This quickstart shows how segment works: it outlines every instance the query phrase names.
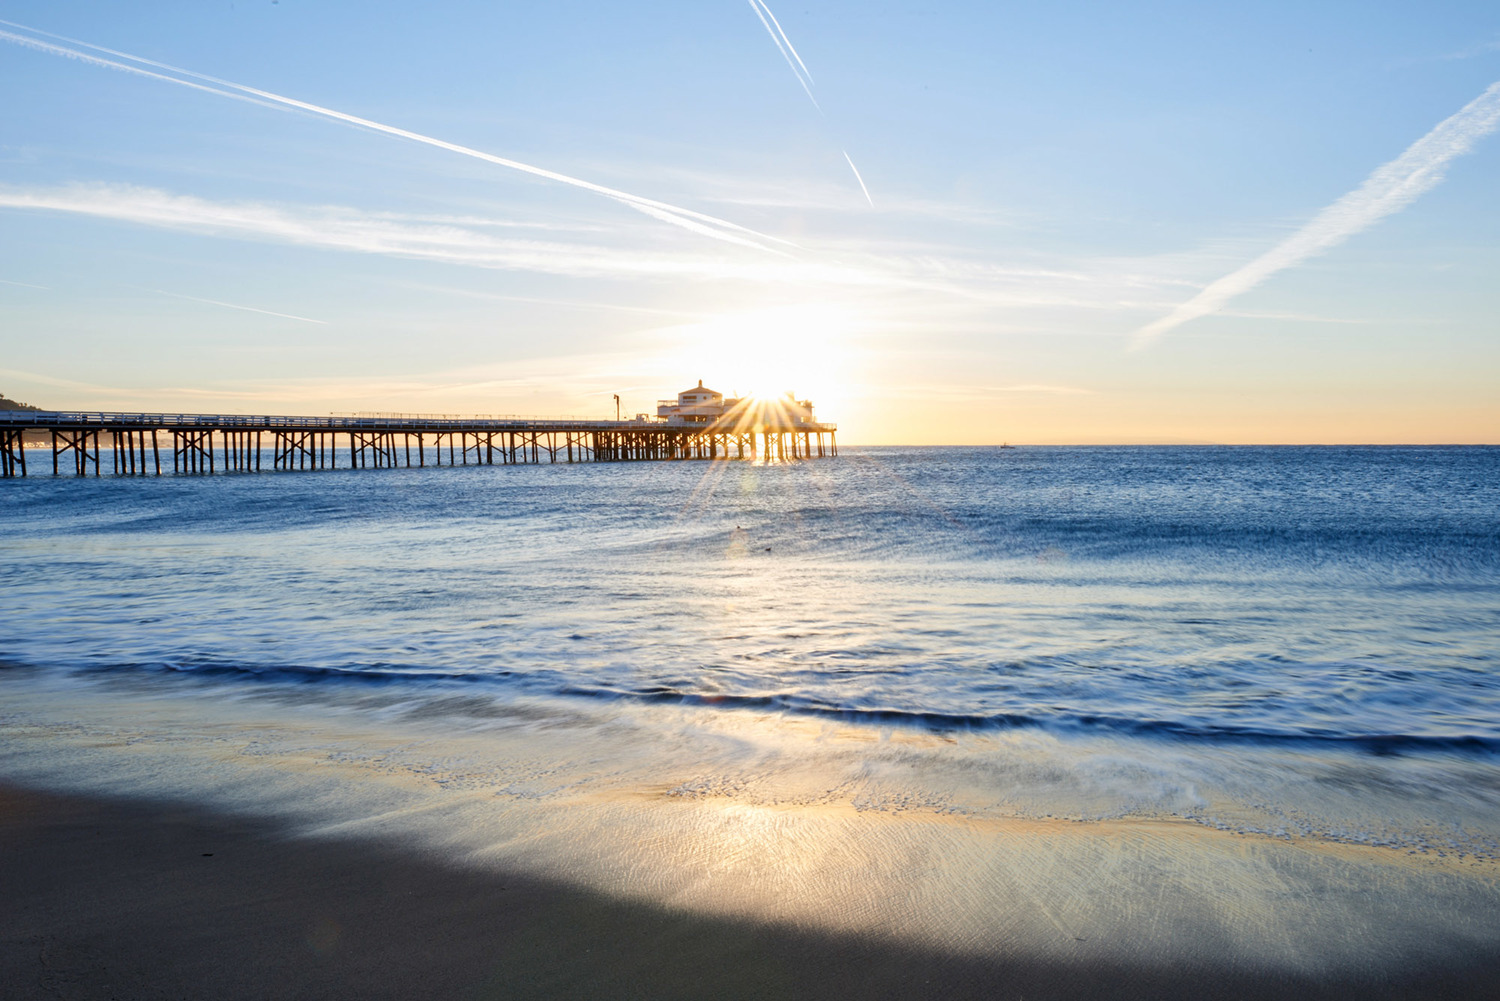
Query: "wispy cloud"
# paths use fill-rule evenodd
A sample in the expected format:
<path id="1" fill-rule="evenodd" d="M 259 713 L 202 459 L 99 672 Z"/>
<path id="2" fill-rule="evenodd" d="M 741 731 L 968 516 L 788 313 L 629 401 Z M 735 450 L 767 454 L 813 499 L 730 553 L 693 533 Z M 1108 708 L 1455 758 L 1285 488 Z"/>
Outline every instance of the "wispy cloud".
<path id="1" fill-rule="evenodd" d="M 1468 59 L 1483 55 L 1500 52 L 1500 37 L 1471 45 L 1458 51 L 1446 54 L 1440 58 L 1448 61 Z"/>
<path id="2" fill-rule="evenodd" d="M 0 279 L 0 284 L 34 289 L 39 290 L 46 290 L 51 291 L 50 287 L 28 283 L 8 280 Z"/>
<path id="3" fill-rule="evenodd" d="M 530 230 L 555 234 L 599 234 L 615 231 L 609 227 L 578 222 L 560 222 L 532 220 L 503 219 L 485 215 L 465 214 L 461 215 L 386 211 L 375 211 L 368 213 L 370 217 L 405 222 L 448 224 L 485 229 L 490 228 L 505 230 Z"/>
<path id="4" fill-rule="evenodd" d="M 103 386 L 98 384 L 74 380 L 70 380 L 28 371 L 8 368 L 0 368 L 0 375 L 48 386 L 70 389 L 75 389 L 93 392 L 104 392 L 108 393 L 125 392 L 114 387 Z"/>
<path id="5" fill-rule="evenodd" d="M 522 238 L 458 225 L 402 223 L 384 216 L 341 207 L 300 208 L 253 202 L 221 202 L 128 185 L 94 184 L 36 188 L 0 187 L 0 207 L 69 212 L 170 229 L 270 240 L 322 248 L 432 260 L 471 266 L 575 276 L 725 279 L 871 284 L 877 279 L 848 267 L 776 256 L 654 253 L 599 244 Z"/>
<path id="6" fill-rule="evenodd" d="M 1005 393 L 1046 395 L 1093 395 L 1094 391 L 1086 388 L 1063 385 L 1041 384 L 1018 384 L 1005 386 L 983 387 L 992 392 Z"/>
<path id="7" fill-rule="evenodd" d="M 622 312 L 647 315 L 687 318 L 701 318 L 704 314 L 678 309 L 632 305 L 590 300 L 564 299 L 512 295 L 412 282 L 401 282 L 403 287 L 450 296 L 496 301 L 561 307 L 569 309 Z"/>
<path id="8" fill-rule="evenodd" d="M 942 245 L 895 241 L 888 247 L 871 247 L 871 240 L 812 242 L 793 258 L 749 254 L 728 246 L 716 253 L 643 249 L 636 240 L 542 239 L 513 231 L 486 217 L 476 226 L 421 221 L 421 216 L 364 211 L 348 207 L 216 201 L 131 185 L 79 184 L 54 187 L 0 187 L 0 208 L 61 212 L 223 238 L 271 241 L 318 249 L 432 261 L 459 266 L 586 278 L 739 283 L 746 288 L 858 290 L 862 296 L 880 298 L 892 324 L 909 315 L 915 329 L 928 329 L 940 313 L 959 309 L 984 329 L 994 330 L 997 318 L 982 311 L 1006 308 L 1008 324 L 1019 323 L 1019 311 L 1079 310 L 1153 313 L 1164 309 L 1182 283 L 1172 262 L 1097 261 L 1003 264 L 982 260 Z"/>
<path id="9" fill-rule="evenodd" d="M 247 404 L 302 406 L 314 401 L 337 402 L 349 406 L 379 399 L 399 406 L 413 397 L 423 401 L 459 401 L 542 396 L 568 400 L 574 416 L 613 416 L 612 393 L 634 389 L 633 380 L 650 387 L 659 384 L 662 373 L 645 366 L 638 352 L 612 352 L 604 351 L 507 360 L 504 364 L 473 365 L 413 373 L 401 378 L 353 376 L 239 380 L 186 387 L 163 387 L 149 392 L 163 396 L 235 400 Z M 590 415 L 589 407 L 600 407 Z M 553 411 L 550 416 L 566 416 Z"/>
<path id="10" fill-rule="evenodd" d="M 0 30 L 0 40 L 94 65 L 175 84 L 204 92 L 284 110 L 298 111 L 438 148 L 602 195 L 659 220 L 717 240 L 770 251 L 767 243 L 791 244 L 785 241 L 713 216 L 608 187 L 571 176 L 318 105 L 47 32 L 0 19 L 0 24 L 30 33 L 26 35 Z M 109 59 L 29 36 L 44 36 L 114 57 Z"/>
<path id="11" fill-rule="evenodd" d="M 1310 323 L 1344 325 L 1365 325 L 1375 322 L 1368 318 L 1339 317 L 1302 313 L 1255 311 L 1251 310 L 1225 309 L 1219 311 L 1219 315 L 1229 317 L 1301 323 Z M 1408 323 L 1412 320 L 1404 318 L 1399 322 Z"/>
<path id="12" fill-rule="evenodd" d="M 1286 240 L 1239 269 L 1214 282 L 1166 316 L 1139 329 L 1132 347 L 1144 347 L 1183 323 L 1216 312 L 1230 300 L 1256 286 L 1278 272 L 1324 252 L 1405 207 L 1443 180 L 1447 163 L 1471 150 L 1477 141 L 1500 127 L 1500 82 L 1495 83 L 1458 112 L 1443 121 L 1395 159 L 1375 170 L 1360 187 L 1344 195 Z"/>
<path id="13" fill-rule="evenodd" d="M 378 400 L 400 404 L 414 397 L 424 401 L 529 396 L 562 390 L 587 406 L 591 395 L 604 398 L 625 388 L 621 381 L 622 364 L 632 357 L 602 353 L 587 355 L 569 354 L 565 356 L 515 360 L 505 364 L 418 373 L 402 378 L 349 376 L 278 379 L 237 378 L 231 381 L 210 380 L 190 386 L 156 385 L 116 386 L 61 378 L 24 370 L 0 367 L 0 377 L 19 383 L 87 394 L 92 400 L 107 400 L 109 406 L 134 405 L 158 408 L 168 399 L 187 411 L 209 400 L 220 410 L 227 401 L 240 405 L 241 412 L 271 412 L 288 407 L 305 411 L 309 404 L 339 403 L 355 406 Z M 599 411 L 590 416 L 604 417 L 601 398 Z M 72 409 L 65 400 L 60 409 Z M 650 372 L 659 381 L 661 373 Z"/>
<path id="14" fill-rule="evenodd" d="M 775 177 L 780 161 L 757 163 L 752 174 L 703 172 L 674 165 L 643 164 L 635 167 L 615 161 L 610 168 L 653 179 L 670 178 L 673 184 L 692 191 L 694 200 L 702 203 L 797 212 L 804 221 L 815 211 L 843 218 L 850 214 L 846 186 L 807 176 Z M 959 224 L 966 228 L 989 230 L 1000 228 L 1014 230 L 1024 227 L 1033 229 L 1046 223 L 1046 219 L 1035 210 L 973 202 L 891 194 L 882 198 L 882 215 L 891 220 L 905 216 L 918 223 Z"/>
<path id="15" fill-rule="evenodd" d="M 153 289 L 149 290 L 165 296 L 205 304 L 292 320 L 307 323 L 324 325 L 327 321 L 273 311 L 266 309 L 193 296 L 157 289 Z"/>
<path id="16" fill-rule="evenodd" d="M 951 403 L 961 402 L 970 403 L 994 402 L 998 397 L 1029 396 L 1039 397 L 1052 396 L 1086 396 L 1095 395 L 1096 391 L 1089 388 L 1058 384 L 1024 384 L 989 386 L 983 385 L 959 386 L 949 383 L 934 384 L 922 383 L 913 383 L 895 388 L 883 387 L 880 392 L 883 398 L 910 401 L 922 401 L 941 400 Z"/>
<path id="17" fill-rule="evenodd" d="M 1396 58 L 1390 61 L 1388 65 L 1393 68 L 1425 65 L 1442 62 L 1460 61 L 1493 54 L 1500 51 L 1500 37 L 1475 42 L 1458 49 L 1434 54 L 1430 51 L 1422 54 L 1413 54 Z"/>

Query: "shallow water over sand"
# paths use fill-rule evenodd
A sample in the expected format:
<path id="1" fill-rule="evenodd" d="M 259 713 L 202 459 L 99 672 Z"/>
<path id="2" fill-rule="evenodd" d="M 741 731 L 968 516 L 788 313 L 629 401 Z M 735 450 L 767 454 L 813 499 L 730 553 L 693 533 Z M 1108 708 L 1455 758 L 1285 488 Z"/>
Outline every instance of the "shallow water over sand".
<path id="1" fill-rule="evenodd" d="M 1295 758 L 1261 760 L 1249 776 L 1225 758 L 1185 787 L 1181 761 L 1155 759 L 1113 738 L 1063 738 L 1027 731 L 949 737 L 905 728 L 874 735 L 867 727 L 750 712 L 705 719 L 696 711 L 660 706 L 585 707 L 525 699 L 465 732 L 397 706 L 292 707 L 264 697 L 225 698 L 215 685 L 164 696 L 135 684 L 65 688 L 10 679 L 0 726 L 0 774 L 36 787 L 190 802 L 227 812 L 277 819 L 290 836 L 373 839 L 461 866 L 542 877 L 685 911 L 913 942 L 959 955 L 1239 969 L 1333 976 L 1435 966 L 1500 950 L 1500 894 L 1494 857 L 1474 832 L 1492 829 L 1493 816 L 1469 814 L 1469 829 L 1433 822 L 1443 799 L 1406 800 L 1435 781 L 1455 786 L 1494 782 L 1477 761 L 1449 761 L 1445 768 L 1387 759 L 1377 774 L 1351 756 L 1299 771 Z M 1277 780 L 1283 803 L 1268 809 L 1253 800 L 1267 790 L 1215 786 L 1227 774 Z M 1332 787 L 1345 801 L 1331 813 L 1316 793 Z M 1370 846 L 1372 826 L 1407 840 Z M 1332 813 L 1361 826 L 1334 830 Z M 1274 823 L 1274 834 L 1244 833 Z"/>

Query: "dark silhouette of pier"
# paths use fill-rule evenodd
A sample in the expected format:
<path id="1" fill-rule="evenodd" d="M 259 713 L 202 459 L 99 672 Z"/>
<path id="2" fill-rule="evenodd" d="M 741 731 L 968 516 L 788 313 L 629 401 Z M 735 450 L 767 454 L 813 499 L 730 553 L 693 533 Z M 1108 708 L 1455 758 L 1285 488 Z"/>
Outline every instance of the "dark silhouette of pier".
<path id="1" fill-rule="evenodd" d="M 44 472 L 102 476 L 105 459 L 114 475 L 208 474 L 219 472 L 519 464 L 699 459 L 789 461 L 837 455 L 836 425 L 798 421 L 772 423 L 731 415 L 713 423 L 695 426 L 639 419 L 633 421 L 397 415 L 331 416 L 327 417 L 27 411 L 4 411 L 0 413 L 0 475 L 7 478 Z"/>

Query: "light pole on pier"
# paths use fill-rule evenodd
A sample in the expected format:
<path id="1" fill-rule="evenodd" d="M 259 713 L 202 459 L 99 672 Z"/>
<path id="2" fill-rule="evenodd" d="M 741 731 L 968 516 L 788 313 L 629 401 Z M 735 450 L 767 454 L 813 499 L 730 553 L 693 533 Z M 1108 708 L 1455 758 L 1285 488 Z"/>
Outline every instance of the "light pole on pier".
<path id="1" fill-rule="evenodd" d="M 614 394 L 613 399 L 616 404 L 617 414 L 617 422 L 621 419 L 620 414 L 620 397 L 618 394 Z"/>

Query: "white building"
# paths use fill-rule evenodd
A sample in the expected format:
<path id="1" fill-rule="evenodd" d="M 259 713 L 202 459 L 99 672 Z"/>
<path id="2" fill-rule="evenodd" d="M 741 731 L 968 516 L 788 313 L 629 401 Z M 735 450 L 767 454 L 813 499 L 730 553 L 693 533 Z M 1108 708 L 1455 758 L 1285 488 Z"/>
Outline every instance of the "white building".
<path id="1" fill-rule="evenodd" d="M 697 386 L 679 393 L 676 400 L 658 400 L 657 419 L 673 425 L 712 425 L 721 422 L 729 427 L 742 425 L 792 427 L 816 425 L 812 403 L 806 400 L 798 401 L 790 393 L 773 400 L 726 398 L 722 393 L 705 387 L 700 379 Z"/>

